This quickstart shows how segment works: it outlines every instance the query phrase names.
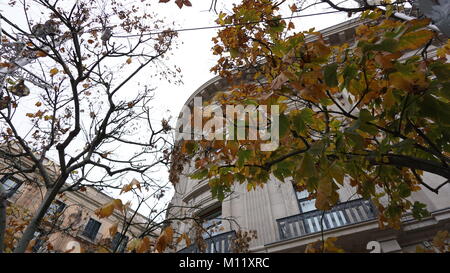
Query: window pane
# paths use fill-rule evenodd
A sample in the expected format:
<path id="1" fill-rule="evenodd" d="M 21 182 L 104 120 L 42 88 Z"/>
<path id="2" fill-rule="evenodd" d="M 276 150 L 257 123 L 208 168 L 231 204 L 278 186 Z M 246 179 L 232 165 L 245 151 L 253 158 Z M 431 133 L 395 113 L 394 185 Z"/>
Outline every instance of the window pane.
<path id="1" fill-rule="evenodd" d="M 83 235 L 91 239 L 92 240 L 94 240 L 99 230 L 101 223 L 93 219 L 90 219 L 84 230 Z"/>
<path id="2" fill-rule="evenodd" d="M 309 211 L 316 210 L 315 203 L 315 199 L 311 199 L 313 200 L 309 200 L 301 201 L 300 204 L 301 212 L 304 213 Z"/>
<path id="3" fill-rule="evenodd" d="M 47 211 L 47 215 L 55 215 L 61 213 L 64 209 L 66 205 L 66 204 L 58 200 L 55 201 L 57 202 L 52 203 Z"/>
<path id="4" fill-rule="evenodd" d="M 128 242 L 129 238 L 128 236 L 123 236 L 121 233 L 117 232 L 114 236 L 112 240 L 112 245 L 111 249 L 113 250 L 117 248 L 116 253 L 123 253 Z M 119 243 L 120 240 L 120 245 L 117 247 L 117 246 Z M 119 239 L 123 238 L 122 239 L 122 240 Z"/>
<path id="5" fill-rule="evenodd" d="M 221 206 L 213 211 L 206 215 L 201 218 L 203 218 L 203 222 L 202 226 L 206 231 L 203 235 L 204 238 L 208 238 L 218 234 L 222 232 L 222 222 L 220 218 L 222 217 L 221 208 Z"/>
<path id="6" fill-rule="evenodd" d="M 298 200 L 302 199 L 307 198 L 309 194 L 307 190 L 304 190 L 300 192 L 297 191 L 296 194 L 297 194 L 297 198 Z"/>

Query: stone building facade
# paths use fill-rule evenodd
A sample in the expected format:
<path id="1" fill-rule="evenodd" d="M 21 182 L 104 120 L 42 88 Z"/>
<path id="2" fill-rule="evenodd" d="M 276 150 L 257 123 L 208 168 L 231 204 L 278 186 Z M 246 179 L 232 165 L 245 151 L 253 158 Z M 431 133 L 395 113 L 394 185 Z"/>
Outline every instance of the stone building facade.
<path id="1" fill-rule="evenodd" d="M 370 202 L 361 198 L 349 184 L 340 188 L 340 203 L 331 210 L 326 212 L 316 210 L 313 200 L 308 200 L 306 192 L 296 192 L 291 183 L 282 183 L 274 177 L 263 187 L 247 191 L 245 184 L 235 183 L 232 193 L 221 203 L 211 197 L 208 181 L 200 181 L 181 176 L 179 181 L 175 186 L 175 193 L 171 203 L 173 207 L 170 213 L 176 216 L 198 216 L 205 219 L 204 227 L 208 229 L 214 221 L 220 227 L 206 236 L 207 247 L 205 252 L 230 252 L 231 240 L 239 229 L 246 230 L 256 230 L 258 237 L 250 242 L 250 252 L 303 252 L 307 244 L 315 242 L 323 237 L 338 237 L 337 245 L 350 252 L 414 252 L 417 245 L 430 248 L 429 240 L 440 230 L 450 230 L 450 184 L 441 188 L 438 195 L 425 188 L 412 194 L 411 199 L 426 204 L 431 215 L 420 221 L 413 219 L 411 215 L 404 215 L 401 230 L 387 229 L 379 229 L 376 209 Z M 320 31 L 326 41 L 333 45 L 345 42 L 352 43 L 356 27 L 362 23 L 360 20 L 351 20 Z M 204 84 L 194 92 L 184 105 L 192 107 L 194 97 L 200 96 L 207 100 L 227 85 L 226 81 L 216 76 Z M 432 186 L 436 187 L 444 181 L 439 177 L 426 174 L 423 179 Z M 191 223 L 179 221 L 172 224 L 181 232 L 190 232 Z M 179 247 L 179 252 L 199 252 L 198 248 L 194 245 L 186 248 Z M 195 169 L 188 163 L 184 172 L 189 173 Z M 433 54 L 434 45 L 429 48 L 429 55 Z M 233 219 L 233 221 L 226 221 L 222 219 Z"/>
<path id="2" fill-rule="evenodd" d="M 68 252 L 72 253 L 85 252 L 121 252 L 125 251 L 128 242 L 144 231 L 144 224 L 149 220 L 140 214 L 136 214 L 127 232 L 122 232 L 125 224 L 123 213 L 115 210 L 113 214 L 106 218 L 99 218 L 94 211 L 113 200 L 113 198 L 100 191 L 87 186 L 84 190 L 70 191 L 59 194 L 48 210 L 29 247 L 27 252 Z M 7 218 L 7 229 L 9 221 L 21 221 L 26 214 L 31 215 L 35 212 L 40 204 L 45 193 L 45 187 L 38 178 L 32 183 L 29 178 L 25 180 L 20 174 L 14 175 L 0 175 L 0 180 L 7 194 L 7 201 L 9 212 Z M 54 173 L 58 173 L 58 166 L 51 161 L 47 161 L 45 165 Z M 127 219 L 135 212 L 128 209 Z M 115 226 L 117 226 L 117 232 L 113 236 L 111 232 Z"/>

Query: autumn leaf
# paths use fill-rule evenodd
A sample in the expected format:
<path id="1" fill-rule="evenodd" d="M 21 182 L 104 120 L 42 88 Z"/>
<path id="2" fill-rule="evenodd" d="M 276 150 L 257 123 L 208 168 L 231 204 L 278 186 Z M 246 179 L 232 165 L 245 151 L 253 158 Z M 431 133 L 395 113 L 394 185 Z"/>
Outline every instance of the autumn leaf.
<path id="1" fill-rule="evenodd" d="M 39 51 L 36 53 L 36 57 L 46 57 L 47 55 L 47 53 L 43 51 Z"/>
<path id="2" fill-rule="evenodd" d="M 295 29 L 295 26 L 293 22 L 289 22 L 288 26 L 288 30 Z"/>
<path id="3" fill-rule="evenodd" d="M 114 204 L 110 203 L 108 203 L 108 204 L 96 210 L 95 213 L 99 218 L 103 218 L 108 217 L 113 214 L 114 208 Z"/>
<path id="4" fill-rule="evenodd" d="M 52 77 L 56 75 L 59 71 L 57 68 L 53 68 L 50 70 L 50 74 Z"/>
<path id="5" fill-rule="evenodd" d="M 127 64 L 131 64 L 132 60 L 131 58 L 132 57 L 128 58 L 126 62 Z"/>
<path id="6" fill-rule="evenodd" d="M 293 13 L 298 11 L 298 9 L 296 5 L 294 4 L 289 7 L 291 11 L 292 13 L 293 11 Z"/>
<path id="7" fill-rule="evenodd" d="M 434 34 L 432 31 L 423 29 L 424 30 L 420 30 L 413 32 L 409 32 L 402 36 L 399 40 L 397 50 L 401 51 L 406 50 L 414 50 L 419 48 L 423 46 L 429 41 L 433 38 Z"/>
<path id="8" fill-rule="evenodd" d="M 187 236 L 187 232 L 186 234 L 185 232 L 181 234 L 178 238 L 176 242 L 178 245 L 184 238 L 186 246 L 187 247 L 189 247 L 191 243 L 191 241 L 188 235 Z"/>
<path id="9" fill-rule="evenodd" d="M 103 218 L 108 217 L 113 214 L 115 208 L 116 209 L 120 211 L 123 211 L 123 205 L 121 200 L 119 199 L 115 199 L 113 200 L 102 207 L 96 210 L 95 213 L 99 218 Z"/>
<path id="10" fill-rule="evenodd" d="M 145 237 L 141 239 L 137 248 L 136 247 L 136 252 L 139 253 L 147 253 L 150 248 L 150 239 L 147 237 Z"/>
<path id="11" fill-rule="evenodd" d="M 158 238 L 155 246 L 158 253 L 162 253 L 172 241 L 173 239 L 173 230 L 171 226 L 168 226 L 162 233 Z"/>
<path id="12" fill-rule="evenodd" d="M 128 184 L 123 186 L 119 194 L 125 193 L 130 191 L 132 190 L 134 186 L 142 192 L 140 184 L 140 182 L 135 179 L 134 179 Z"/>

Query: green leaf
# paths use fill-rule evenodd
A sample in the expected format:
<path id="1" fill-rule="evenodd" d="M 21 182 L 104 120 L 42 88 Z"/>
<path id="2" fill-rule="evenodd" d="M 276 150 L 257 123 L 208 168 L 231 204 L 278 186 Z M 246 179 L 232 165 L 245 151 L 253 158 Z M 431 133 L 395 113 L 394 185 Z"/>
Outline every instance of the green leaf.
<path id="1" fill-rule="evenodd" d="M 344 87 L 348 87 L 349 84 L 352 79 L 354 79 L 358 72 L 358 71 L 357 67 L 353 64 L 348 64 L 344 69 L 343 73 L 344 83 Z"/>
<path id="2" fill-rule="evenodd" d="M 324 79 L 326 84 L 330 87 L 334 87 L 338 85 L 337 72 L 338 65 L 335 63 L 334 63 L 326 66 L 325 65 L 324 72 Z"/>
<path id="3" fill-rule="evenodd" d="M 431 69 L 436 76 L 437 76 L 438 80 L 443 81 L 450 81 L 450 63 L 444 63 L 446 64 L 440 63 L 436 63 L 432 65 L 431 64 Z"/>
<path id="4" fill-rule="evenodd" d="M 415 201 L 413 205 L 412 212 L 414 218 L 420 220 L 425 217 L 429 216 L 430 214 L 426 208 L 426 205 L 417 201 Z"/>
<path id="5" fill-rule="evenodd" d="M 306 125 L 309 124 L 313 123 L 313 117 L 314 111 L 309 108 L 305 108 L 298 113 L 292 118 L 293 128 L 298 134 L 305 133 L 307 128 Z"/>
<path id="6" fill-rule="evenodd" d="M 238 154 L 238 159 L 236 163 L 236 166 L 240 168 L 241 167 L 243 167 L 245 162 L 249 159 L 252 153 L 252 151 L 250 150 L 239 150 L 237 156 Z"/>
<path id="7" fill-rule="evenodd" d="M 313 158 L 309 153 L 305 153 L 300 164 L 300 169 L 299 167 L 298 171 L 303 177 L 313 177 L 317 175 L 317 172 Z"/>
<path id="8" fill-rule="evenodd" d="M 411 194 L 411 190 L 407 184 L 405 183 L 401 183 L 398 187 L 399 196 L 403 198 L 409 197 Z"/>
<path id="9" fill-rule="evenodd" d="M 279 119 L 279 134 L 280 138 L 284 137 L 289 130 L 289 120 L 286 115 L 282 114 L 280 114 Z"/>
<path id="10" fill-rule="evenodd" d="M 198 170 L 192 174 L 190 176 L 191 179 L 194 179 L 199 180 L 205 178 L 208 174 L 208 169 L 204 168 L 203 168 L 199 170 Z"/>
<path id="11" fill-rule="evenodd" d="M 398 42 L 394 39 L 390 38 L 386 38 L 381 42 L 377 44 L 371 45 L 367 45 L 365 49 L 368 50 L 379 51 L 383 51 L 392 53 L 397 51 L 398 49 Z"/>
<path id="12" fill-rule="evenodd" d="M 434 35 L 432 31 L 423 29 L 416 31 L 407 33 L 401 37 L 400 37 L 397 50 L 399 51 L 406 50 L 414 50 L 419 48 L 425 45 L 429 40 L 433 38 Z"/>

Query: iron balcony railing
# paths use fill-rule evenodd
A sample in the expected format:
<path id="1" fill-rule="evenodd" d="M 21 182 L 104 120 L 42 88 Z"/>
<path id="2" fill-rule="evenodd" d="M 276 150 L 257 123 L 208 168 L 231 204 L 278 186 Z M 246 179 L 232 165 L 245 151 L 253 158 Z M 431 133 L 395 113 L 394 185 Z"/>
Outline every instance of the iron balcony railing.
<path id="1" fill-rule="evenodd" d="M 371 202 L 363 199 L 357 199 L 335 205 L 331 210 L 327 211 L 316 210 L 291 216 L 279 219 L 277 221 L 280 236 L 280 240 L 284 240 L 303 236 L 319 232 L 323 229 L 323 231 L 372 220 L 376 218 L 376 211 Z"/>
<path id="2" fill-rule="evenodd" d="M 236 231 L 228 231 L 230 232 L 221 233 L 212 237 L 204 239 L 206 244 L 206 248 L 204 252 L 207 253 L 231 253 L 231 248 L 232 240 L 236 239 Z M 196 244 L 191 244 L 190 246 L 180 250 L 178 253 L 200 253 L 199 249 Z"/>

